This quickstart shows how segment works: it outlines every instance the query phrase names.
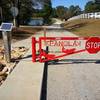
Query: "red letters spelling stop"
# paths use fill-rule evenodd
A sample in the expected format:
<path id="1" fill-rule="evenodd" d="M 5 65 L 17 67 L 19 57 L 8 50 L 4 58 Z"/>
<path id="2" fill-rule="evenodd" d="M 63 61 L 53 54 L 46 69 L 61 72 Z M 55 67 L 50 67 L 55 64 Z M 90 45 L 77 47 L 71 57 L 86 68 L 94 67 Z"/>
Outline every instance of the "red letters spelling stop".
<path id="1" fill-rule="evenodd" d="M 100 49 L 100 38 L 96 37 L 91 37 L 88 41 L 87 39 L 86 46 L 86 50 L 90 53 L 97 53 Z"/>

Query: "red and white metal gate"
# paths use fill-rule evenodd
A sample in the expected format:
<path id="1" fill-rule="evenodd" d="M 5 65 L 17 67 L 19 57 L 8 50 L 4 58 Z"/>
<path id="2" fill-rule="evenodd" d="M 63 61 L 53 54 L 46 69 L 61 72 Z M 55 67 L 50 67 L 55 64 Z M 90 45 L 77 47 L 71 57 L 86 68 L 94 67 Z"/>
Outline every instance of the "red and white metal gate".
<path id="1" fill-rule="evenodd" d="M 83 37 L 85 38 L 77 37 L 40 37 L 38 41 L 37 41 L 35 37 L 33 37 L 32 40 L 32 61 L 35 62 L 36 62 L 37 58 L 40 62 L 44 62 L 57 59 L 59 58 L 73 54 L 79 53 L 81 52 L 88 51 L 88 53 L 92 54 L 97 53 L 100 49 L 100 38 L 98 37 Z M 43 48 L 47 46 L 51 48 L 53 48 L 53 50 L 58 48 L 60 52 L 59 56 L 58 54 L 57 56 L 55 53 L 47 53 Z M 40 53 L 37 56 L 36 52 L 37 52 L 36 48 L 36 44 L 38 44 L 39 48 L 38 52 Z"/>

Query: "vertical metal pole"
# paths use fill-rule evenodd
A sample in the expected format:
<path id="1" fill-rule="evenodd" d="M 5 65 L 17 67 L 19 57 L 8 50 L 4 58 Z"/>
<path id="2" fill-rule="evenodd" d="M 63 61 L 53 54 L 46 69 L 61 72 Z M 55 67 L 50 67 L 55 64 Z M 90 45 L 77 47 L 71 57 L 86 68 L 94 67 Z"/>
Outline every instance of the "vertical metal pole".
<path id="1" fill-rule="evenodd" d="M 46 37 L 46 28 L 44 28 L 44 37 Z"/>
<path id="2" fill-rule="evenodd" d="M 2 32 L 4 44 L 5 54 L 5 59 L 7 63 L 10 63 L 11 59 L 11 34 L 7 32 L 2 31 L 4 32 Z"/>
<path id="3" fill-rule="evenodd" d="M 32 39 L 32 61 L 35 62 L 36 62 L 36 40 L 34 36 Z"/>
<path id="4" fill-rule="evenodd" d="M 13 18 L 13 24 L 15 28 L 16 26 L 16 17 Z"/>

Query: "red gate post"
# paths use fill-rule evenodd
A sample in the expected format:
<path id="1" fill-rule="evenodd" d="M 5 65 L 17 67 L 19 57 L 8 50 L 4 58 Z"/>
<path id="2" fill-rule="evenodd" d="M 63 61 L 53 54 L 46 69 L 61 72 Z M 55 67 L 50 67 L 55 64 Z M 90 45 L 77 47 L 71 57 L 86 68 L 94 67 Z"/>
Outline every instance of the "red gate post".
<path id="1" fill-rule="evenodd" d="M 36 41 L 35 37 L 32 37 L 32 61 L 35 62 L 36 62 Z"/>

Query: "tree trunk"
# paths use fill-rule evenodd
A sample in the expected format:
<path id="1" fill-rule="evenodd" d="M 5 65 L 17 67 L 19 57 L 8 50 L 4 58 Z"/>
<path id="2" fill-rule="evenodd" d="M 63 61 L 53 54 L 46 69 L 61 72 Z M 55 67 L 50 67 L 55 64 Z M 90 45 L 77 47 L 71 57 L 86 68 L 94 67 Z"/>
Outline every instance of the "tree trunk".
<path id="1" fill-rule="evenodd" d="M 3 18 L 2 7 L 0 7 L 0 14 L 1 20 L 3 23 Z"/>

